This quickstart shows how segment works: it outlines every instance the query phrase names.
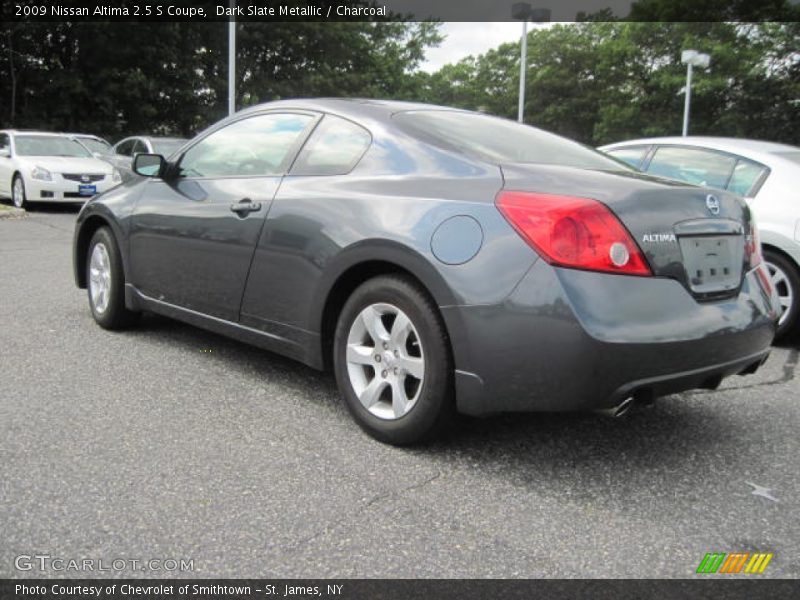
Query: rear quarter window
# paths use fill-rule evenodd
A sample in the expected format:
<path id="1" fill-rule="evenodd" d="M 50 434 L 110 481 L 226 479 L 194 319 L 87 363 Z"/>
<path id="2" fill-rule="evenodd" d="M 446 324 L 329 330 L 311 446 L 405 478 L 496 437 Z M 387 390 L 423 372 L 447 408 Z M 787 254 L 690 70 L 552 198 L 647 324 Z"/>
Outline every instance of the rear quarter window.
<path id="1" fill-rule="evenodd" d="M 655 152 L 646 169 L 647 173 L 654 175 L 686 182 L 696 185 L 725 189 L 732 175 L 737 158 L 711 150 L 689 147 L 667 146 L 661 146 Z"/>
<path id="2" fill-rule="evenodd" d="M 119 155 L 128 156 L 132 154 L 133 147 L 136 141 L 132 139 L 130 140 L 126 140 L 120 143 L 116 146 L 115 153 Z"/>
<path id="3" fill-rule="evenodd" d="M 349 173 L 357 164 L 371 143 L 371 134 L 364 128 L 344 119 L 331 115 L 326 115 L 314 131 L 298 156 L 290 171 L 291 175 L 303 175 L 307 176 L 320 175 L 341 175 Z"/>
<path id="4" fill-rule="evenodd" d="M 741 196 L 747 196 L 755 194 L 768 170 L 765 166 L 745 159 L 739 159 L 737 162 L 727 188 L 730 191 Z"/>
<path id="5" fill-rule="evenodd" d="M 636 169 L 640 168 L 650 146 L 632 146 L 634 147 L 616 148 L 604 151 L 611 156 L 626 163 Z"/>

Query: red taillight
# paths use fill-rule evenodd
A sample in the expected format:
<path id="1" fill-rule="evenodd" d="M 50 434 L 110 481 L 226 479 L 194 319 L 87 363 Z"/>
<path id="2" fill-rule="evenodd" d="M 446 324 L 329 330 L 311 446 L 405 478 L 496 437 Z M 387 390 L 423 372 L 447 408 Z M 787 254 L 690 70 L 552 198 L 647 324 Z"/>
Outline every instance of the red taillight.
<path id="1" fill-rule="evenodd" d="M 745 257 L 748 265 L 751 269 L 760 264 L 762 259 L 761 254 L 761 246 L 757 228 L 755 222 L 751 216 L 750 227 L 748 233 L 745 238 Z"/>
<path id="2" fill-rule="evenodd" d="M 514 191 L 500 192 L 496 200 L 497 207 L 519 234 L 551 264 L 567 267 L 624 274 L 650 276 L 651 271 L 640 250 L 630 235 L 611 211 L 600 202 L 586 198 Z"/>

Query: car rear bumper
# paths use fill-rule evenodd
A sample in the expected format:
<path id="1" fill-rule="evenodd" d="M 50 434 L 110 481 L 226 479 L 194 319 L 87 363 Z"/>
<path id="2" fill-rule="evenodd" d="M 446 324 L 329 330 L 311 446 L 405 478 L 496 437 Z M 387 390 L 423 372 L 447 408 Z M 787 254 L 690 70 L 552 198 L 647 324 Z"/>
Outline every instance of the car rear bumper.
<path id="1" fill-rule="evenodd" d="M 755 271 L 748 273 L 738 297 L 723 301 L 698 303 L 679 282 L 670 279 L 623 276 L 554 268 L 540 260 L 535 264 L 505 301 L 499 305 L 441 307 L 453 342 L 456 367 L 456 391 L 459 410 L 470 415 L 515 411 L 552 411 L 583 410 L 613 407 L 632 395 L 656 397 L 693 388 L 716 387 L 724 377 L 757 369 L 768 356 L 777 317 L 777 298 L 764 288 Z"/>

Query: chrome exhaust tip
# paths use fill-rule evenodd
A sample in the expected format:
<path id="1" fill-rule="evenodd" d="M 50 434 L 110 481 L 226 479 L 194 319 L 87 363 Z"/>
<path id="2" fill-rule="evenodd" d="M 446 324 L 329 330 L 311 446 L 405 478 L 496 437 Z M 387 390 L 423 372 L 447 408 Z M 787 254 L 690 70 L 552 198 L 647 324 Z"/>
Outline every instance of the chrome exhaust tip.
<path id="1" fill-rule="evenodd" d="M 619 404 L 614 407 L 605 409 L 598 409 L 593 411 L 604 416 L 615 418 L 621 417 L 628 413 L 634 404 L 634 396 L 629 396 L 621 401 Z"/>

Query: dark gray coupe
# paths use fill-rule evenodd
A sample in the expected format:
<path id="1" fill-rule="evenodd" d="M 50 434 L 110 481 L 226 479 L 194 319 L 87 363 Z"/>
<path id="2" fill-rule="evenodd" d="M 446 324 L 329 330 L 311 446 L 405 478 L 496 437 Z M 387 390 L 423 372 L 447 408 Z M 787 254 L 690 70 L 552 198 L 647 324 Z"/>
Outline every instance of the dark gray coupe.
<path id="1" fill-rule="evenodd" d="M 632 404 L 690 388 L 715 388 L 726 375 L 753 373 L 767 357 L 779 310 L 747 206 L 732 194 L 648 177 L 586 147 L 538 129 L 476 113 L 426 105 L 382 101 L 331 99 L 272 102 L 241 111 L 203 132 L 170 157 L 141 153 L 135 160 L 136 179 L 88 201 L 78 216 L 74 244 L 76 285 L 86 289 L 94 319 L 105 328 L 128 327 L 142 310 L 162 314 L 287 355 L 315 368 L 332 368 L 347 406 L 360 426 L 379 440 L 401 445 L 434 435 L 456 410 L 473 416 L 499 412 L 607 409 L 620 414 Z"/>

